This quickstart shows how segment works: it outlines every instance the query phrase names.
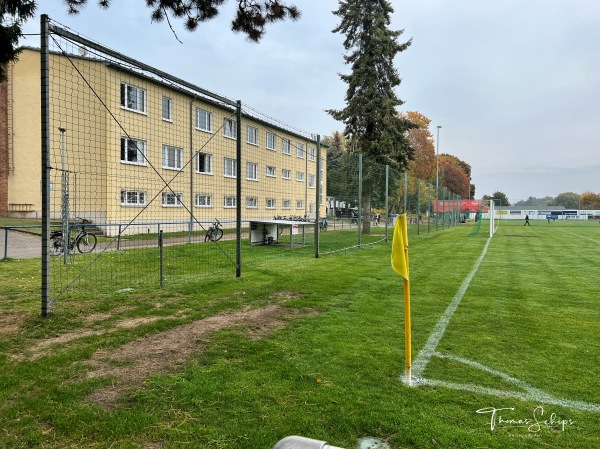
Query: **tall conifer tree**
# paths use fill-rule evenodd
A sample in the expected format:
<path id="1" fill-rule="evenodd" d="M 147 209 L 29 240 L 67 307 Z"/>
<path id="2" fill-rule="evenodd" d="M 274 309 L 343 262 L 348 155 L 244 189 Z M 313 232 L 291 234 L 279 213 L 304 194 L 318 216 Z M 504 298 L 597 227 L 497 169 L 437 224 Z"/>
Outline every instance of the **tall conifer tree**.
<path id="1" fill-rule="evenodd" d="M 404 30 L 394 31 L 389 29 L 393 8 L 388 0 L 348 0 L 339 2 L 339 9 L 333 13 L 342 19 L 333 32 L 345 35 L 344 47 L 346 51 L 345 62 L 353 68 L 349 75 L 341 74 L 341 79 L 348 84 L 345 100 L 346 105 L 345 109 L 328 111 L 335 119 L 345 124 L 344 134 L 351 143 L 351 151 L 362 153 L 372 161 L 388 165 L 401 171 L 405 171 L 413 154 L 405 132 L 416 127 L 405 117 L 399 116 L 397 108 L 404 103 L 397 96 L 394 90 L 401 82 L 398 72 L 394 66 L 394 57 L 410 46 L 412 40 L 402 43 L 397 42 Z"/>

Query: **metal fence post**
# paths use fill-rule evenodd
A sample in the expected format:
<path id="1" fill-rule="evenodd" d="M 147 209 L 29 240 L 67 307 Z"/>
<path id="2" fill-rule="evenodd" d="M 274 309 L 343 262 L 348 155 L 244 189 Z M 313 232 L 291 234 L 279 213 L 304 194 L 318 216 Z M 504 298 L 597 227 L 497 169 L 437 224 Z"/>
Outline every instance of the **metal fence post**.
<path id="1" fill-rule="evenodd" d="M 359 153 L 359 161 L 358 159 L 359 166 L 359 170 L 358 174 L 359 178 L 358 183 L 358 208 L 357 213 L 358 211 L 357 224 L 358 234 L 357 239 L 358 241 L 356 246 L 361 247 L 361 243 L 362 241 L 361 237 L 362 217 L 362 193 L 363 171 L 363 155 Z"/>
<path id="2" fill-rule="evenodd" d="M 160 285 L 163 286 L 163 231 L 161 230 L 160 229 L 158 237 L 159 255 L 159 267 Z"/>
<path id="3" fill-rule="evenodd" d="M 420 231 L 421 205 L 421 197 L 420 199 L 421 191 L 421 183 L 420 179 L 417 179 L 417 235 L 420 235 Z"/>
<path id="4" fill-rule="evenodd" d="M 238 99 L 236 107 L 236 128 L 237 132 L 236 145 L 236 165 L 237 169 L 236 190 L 236 259 L 236 277 L 241 277 L 241 237 L 242 219 L 241 215 L 242 189 L 242 161 L 242 139 L 241 141 L 242 126 L 241 122 L 242 118 L 242 101 Z"/>
<path id="5" fill-rule="evenodd" d="M 317 135 L 316 150 L 316 192 L 316 213 L 314 230 L 315 240 L 314 246 L 315 254 L 315 258 L 319 258 L 319 248 L 320 226 L 319 219 L 320 221 L 320 207 L 322 195 L 321 176 L 321 154 L 320 135 Z M 325 212 L 325 221 L 328 215 Z"/>
<path id="6" fill-rule="evenodd" d="M 51 313 L 50 284 L 50 256 L 48 248 L 50 229 L 50 124 L 49 59 L 49 47 L 48 43 L 49 31 L 49 17 L 45 14 L 40 17 L 41 37 L 41 48 L 40 52 L 41 74 L 41 170 L 42 184 L 41 188 L 42 192 L 42 237 L 41 242 L 42 246 L 41 257 L 42 264 L 41 271 L 41 312 L 43 317 L 48 317 Z"/>
<path id="7" fill-rule="evenodd" d="M 5 230 L 5 235 L 4 242 L 5 240 L 4 253 L 3 260 L 7 260 L 8 258 L 8 241 L 9 227 L 6 227 Z"/>

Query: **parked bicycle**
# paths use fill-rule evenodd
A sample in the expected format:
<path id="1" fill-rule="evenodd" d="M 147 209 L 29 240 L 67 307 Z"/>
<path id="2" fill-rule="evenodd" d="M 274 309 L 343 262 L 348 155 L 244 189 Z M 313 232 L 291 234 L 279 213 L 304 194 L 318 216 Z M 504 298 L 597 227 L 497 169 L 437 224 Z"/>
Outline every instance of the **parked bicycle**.
<path id="1" fill-rule="evenodd" d="M 215 221 L 211 226 L 206 232 L 205 238 L 205 242 L 212 241 L 218 241 L 222 238 L 224 233 L 222 227 L 222 226 L 218 219 L 215 218 Z"/>
<path id="2" fill-rule="evenodd" d="M 68 248 L 69 253 L 74 252 L 75 247 L 81 253 L 90 253 L 95 249 L 97 242 L 96 236 L 86 231 L 85 226 L 87 224 L 91 224 L 91 221 L 84 219 L 80 219 L 81 224 L 80 224 L 78 233 L 71 239 L 69 239 Z M 59 255 L 63 253 L 64 249 L 64 244 L 63 233 L 60 229 L 56 231 L 52 231 L 50 237 L 51 242 L 50 251 L 50 255 Z"/>

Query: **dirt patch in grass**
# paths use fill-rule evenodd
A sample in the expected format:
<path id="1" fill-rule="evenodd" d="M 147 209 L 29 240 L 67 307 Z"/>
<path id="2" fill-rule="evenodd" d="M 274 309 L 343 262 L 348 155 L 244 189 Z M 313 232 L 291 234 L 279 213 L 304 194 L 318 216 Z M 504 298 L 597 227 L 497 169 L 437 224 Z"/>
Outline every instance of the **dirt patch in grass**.
<path id="1" fill-rule="evenodd" d="M 150 323 L 163 318 L 157 317 L 142 317 L 140 318 L 129 318 L 118 321 L 109 329 L 90 329 L 80 330 L 76 332 L 67 333 L 51 338 L 46 339 L 29 348 L 29 355 L 31 359 L 35 359 L 43 355 L 45 352 L 44 350 L 50 346 L 67 343 L 74 340 L 86 337 L 100 335 L 116 331 L 122 329 L 127 329 L 134 328 L 140 325 Z"/>
<path id="2" fill-rule="evenodd" d="M 187 362 L 191 357 L 204 349 L 210 334 L 221 329 L 237 327 L 244 327 L 253 339 L 260 339 L 275 329 L 284 326 L 295 317 L 308 314 L 295 309 L 286 308 L 279 305 L 269 305 L 261 308 L 248 308 L 235 312 L 218 314 L 156 334 L 146 336 L 114 349 L 97 351 L 89 362 L 92 368 L 87 377 L 112 377 L 112 385 L 97 390 L 88 397 L 89 401 L 108 409 L 113 408 L 116 402 L 126 389 L 142 385 L 145 379 L 154 374 L 173 372 L 179 366 Z"/>
<path id="3" fill-rule="evenodd" d="M 3 314 L 0 318 L 0 334 L 9 334 L 18 332 L 22 328 L 23 317 L 16 315 L 11 315 L 9 314 L 5 315 L 3 310 Z"/>

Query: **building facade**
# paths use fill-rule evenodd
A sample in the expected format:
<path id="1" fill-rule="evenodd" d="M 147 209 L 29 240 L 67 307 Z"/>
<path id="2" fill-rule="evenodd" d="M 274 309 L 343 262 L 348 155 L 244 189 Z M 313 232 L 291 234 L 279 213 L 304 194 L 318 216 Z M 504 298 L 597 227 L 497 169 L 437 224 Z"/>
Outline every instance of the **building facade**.
<path id="1" fill-rule="evenodd" d="M 132 224 L 127 233 L 146 232 L 144 224 L 157 222 L 171 224 L 172 229 L 183 229 L 185 222 L 234 221 L 239 200 L 243 219 L 272 218 L 276 216 L 294 216 L 312 218 L 325 215 L 326 155 L 314 138 L 301 135 L 260 116 L 243 110 L 239 129 L 234 108 L 186 87 L 167 82 L 127 66 L 88 55 L 50 52 L 49 76 L 50 113 L 51 217 L 57 220 L 64 216 L 85 218 L 104 228 L 107 235 L 114 235 L 119 225 Z M 7 66 L 8 81 L 0 85 L 0 215 L 41 218 L 41 189 L 40 54 L 38 49 L 24 48 L 16 63 Z M 238 128 L 241 132 L 242 196 L 238 197 L 236 191 Z M 321 156 L 319 174 L 317 160 L 319 151 Z"/>

